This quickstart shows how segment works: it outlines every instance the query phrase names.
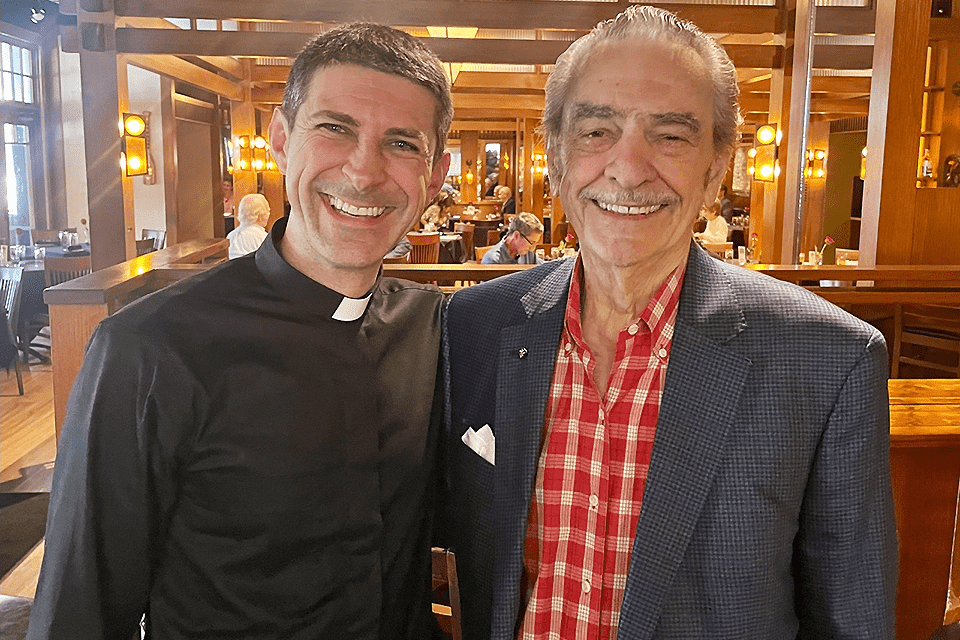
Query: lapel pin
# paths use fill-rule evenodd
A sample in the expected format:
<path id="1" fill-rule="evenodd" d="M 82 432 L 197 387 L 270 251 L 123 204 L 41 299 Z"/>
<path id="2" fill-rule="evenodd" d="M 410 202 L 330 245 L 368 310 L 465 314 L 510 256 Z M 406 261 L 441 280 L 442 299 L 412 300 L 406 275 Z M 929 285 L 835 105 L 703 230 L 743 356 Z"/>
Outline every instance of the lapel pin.
<path id="1" fill-rule="evenodd" d="M 518 352 L 518 356 L 522 359 L 526 356 L 528 352 L 527 348 L 523 347 L 521 347 Z"/>

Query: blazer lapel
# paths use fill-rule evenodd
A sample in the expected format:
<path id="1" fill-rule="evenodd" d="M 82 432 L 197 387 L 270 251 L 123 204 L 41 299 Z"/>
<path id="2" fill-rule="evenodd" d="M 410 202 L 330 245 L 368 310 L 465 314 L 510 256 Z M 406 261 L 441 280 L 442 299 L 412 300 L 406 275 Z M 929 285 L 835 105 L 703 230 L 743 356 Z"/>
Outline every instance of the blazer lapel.
<path id="1" fill-rule="evenodd" d="M 644 494 L 620 618 L 620 638 L 649 639 L 655 631 L 665 597 L 681 562 L 723 455 L 726 435 L 736 416 L 736 409 L 751 362 L 724 345 L 744 328 L 743 315 L 738 301 L 720 266 L 697 247 L 692 247 L 680 301 L 647 482 Z M 712 389 L 710 403 L 697 402 L 693 396 L 698 389 Z"/>
<path id="2" fill-rule="evenodd" d="M 529 506 L 539 459 L 541 433 L 574 260 L 570 259 L 551 273 L 521 298 L 527 317 L 526 322 L 503 328 L 497 357 L 496 422 L 495 504 L 497 511 L 497 549 L 507 552 L 507 557 L 496 557 L 491 638 L 509 638 L 513 637 L 519 598 L 523 547 Z"/>

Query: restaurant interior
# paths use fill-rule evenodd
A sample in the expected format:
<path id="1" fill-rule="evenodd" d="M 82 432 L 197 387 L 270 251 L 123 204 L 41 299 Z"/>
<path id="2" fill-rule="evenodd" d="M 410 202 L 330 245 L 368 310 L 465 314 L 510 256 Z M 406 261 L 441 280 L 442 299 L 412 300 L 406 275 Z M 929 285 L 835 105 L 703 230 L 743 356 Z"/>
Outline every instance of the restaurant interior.
<path id="1" fill-rule="evenodd" d="M 509 186 L 517 212 L 531 212 L 545 223 L 538 252 L 547 260 L 576 252 L 576 231 L 551 193 L 544 146 L 537 133 L 548 75 L 559 53 L 598 22 L 613 17 L 632 3 L 626 0 L 427 0 L 298 2 L 159 0 L 5 0 L 0 18 L 0 113 L 4 148 L 0 158 L 0 237 L 7 343 L 15 353 L 0 380 L 0 494 L 39 496 L 49 491 L 59 429 L 84 347 L 97 322 L 138 298 L 225 261 L 237 204 L 246 194 L 263 193 L 271 207 L 267 228 L 285 212 L 283 178 L 270 155 L 265 133 L 294 56 L 310 37 L 343 22 L 366 20 L 393 25 L 420 39 L 440 56 L 452 85 L 455 116 L 446 147 L 453 158 L 447 180 L 457 193 L 442 228 L 411 229 L 411 253 L 383 265 L 386 274 L 456 289 L 524 269 L 530 265 L 480 265 L 479 256 L 499 239 L 510 220 L 493 186 Z M 897 607 L 897 640 L 921 640 L 960 620 L 960 534 L 957 505 L 960 488 L 960 195 L 960 0 L 679 0 L 657 4 L 691 20 L 722 43 L 736 67 L 744 122 L 724 183 L 729 201 L 728 238 L 706 246 L 716 257 L 805 287 L 880 328 L 890 348 L 891 457 L 901 560 Z M 32 597 L 44 548 L 41 531 L 0 568 L 0 596 Z M 456 603 L 437 607 L 456 619 Z M 21 525 L 0 516 L 7 533 Z"/>

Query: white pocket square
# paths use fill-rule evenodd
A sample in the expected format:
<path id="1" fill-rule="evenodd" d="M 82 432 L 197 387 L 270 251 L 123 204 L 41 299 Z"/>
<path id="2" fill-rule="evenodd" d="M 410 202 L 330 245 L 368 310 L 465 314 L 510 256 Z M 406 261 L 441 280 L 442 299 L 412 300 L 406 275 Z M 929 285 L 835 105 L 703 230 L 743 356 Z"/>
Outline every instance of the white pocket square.
<path id="1" fill-rule="evenodd" d="M 464 433 L 461 439 L 468 447 L 492 465 L 495 465 L 495 437 L 488 423 L 476 431 L 470 426 Z"/>

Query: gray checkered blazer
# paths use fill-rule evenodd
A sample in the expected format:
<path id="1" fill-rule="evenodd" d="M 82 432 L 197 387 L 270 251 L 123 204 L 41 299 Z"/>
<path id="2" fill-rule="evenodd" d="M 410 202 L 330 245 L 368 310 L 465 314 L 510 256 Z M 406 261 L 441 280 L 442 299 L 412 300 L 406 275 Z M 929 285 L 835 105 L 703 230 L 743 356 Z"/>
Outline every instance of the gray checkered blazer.
<path id="1" fill-rule="evenodd" d="M 860 638 L 874 640 L 893 637 L 897 551 L 890 479 L 885 343 L 875 329 L 798 287 L 716 261 L 692 245 L 682 293 L 651 461 L 620 618 L 619 639 Z M 571 258 L 460 291 L 450 298 L 445 319 L 446 416 L 438 541 L 456 550 L 465 638 L 508 640 L 516 635 L 525 526 L 537 467 L 543 421 L 573 263 Z M 465 430 L 489 424 L 496 436 L 496 465 L 489 464 L 460 440 Z"/>

